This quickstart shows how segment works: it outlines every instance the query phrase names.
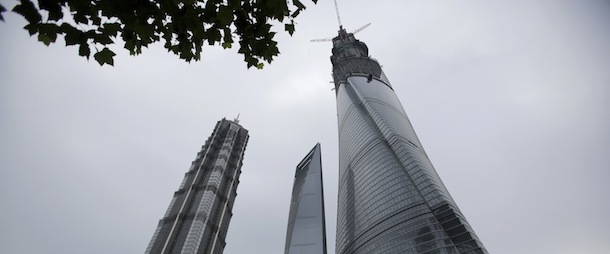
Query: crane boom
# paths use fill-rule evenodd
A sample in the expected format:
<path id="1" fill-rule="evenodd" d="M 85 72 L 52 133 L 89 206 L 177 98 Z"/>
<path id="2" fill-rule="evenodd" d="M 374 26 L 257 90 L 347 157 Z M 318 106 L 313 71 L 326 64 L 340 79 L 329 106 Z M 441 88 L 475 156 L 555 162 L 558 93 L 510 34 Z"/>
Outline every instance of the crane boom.
<path id="1" fill-rule="evenodd" d="M 333 0 L 334 2 L 336 14 L 339 25 L 339 29 L 345 31 L 343 28 L 340 17 L 340 15 L 337 0 Z M 311 42 L 327 42 L 332 41 L 332 38 L 324 38 L 322 39 L 313 39 L 309 41 Z M 355 34 L 363 30 L 372 24 L 370 23 L 367 24 L 353 31 L 352 34 Z"/>
<path id="2" fill-rule="evenodd" d="M 355 34 L 363 30 L 372 24 L 370 23 L 367 24 L 353 31 L 352 34 Z"/>
<path id="3" fill-rule="evenodd" d="M 313 39 L 309 41 L 311 42 L 327 42 L 332 40 L 332 38 L 323 38 L 321 39 Z"/>

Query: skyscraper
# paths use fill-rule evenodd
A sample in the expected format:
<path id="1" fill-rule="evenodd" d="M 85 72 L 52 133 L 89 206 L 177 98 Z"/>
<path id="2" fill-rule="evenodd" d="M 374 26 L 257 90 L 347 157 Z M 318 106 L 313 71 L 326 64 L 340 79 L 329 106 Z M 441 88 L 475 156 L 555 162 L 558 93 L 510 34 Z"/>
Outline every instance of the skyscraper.
<path id="1" fill-rule="evenodd" d="M 339 187 L 336 241 L 336 254 L 370 253 L 488 253 L 449 194 L 434 168 L 416 135 L 404 110 L 390 83 L 384 74 L 378 62 L 370 57 L 367 46 L 341 28 L 338 36 L 334 38 L 331 58 L 337 101 L 339 141 Z"/>
<path id="2" fill-rule="evenodd" d="M 327 254 L 324 204 L 320 143 L 318 143 L 305 157 L 297 166 L 295 174 L 289 216 L 285 248 L 285 254 Z"/>
<path id="3" fill-rule="evenodd" d="M 178 189 L 175 193 L 165 214 L 159 222 L 145 253 L 164 254 L 171 253 L 182 254 L 193 253 L 222 253 L 225 246 L 225 239 L 231 217 L 245 149 L 249 138 L 248 131 L 238 124 L 238 120 L 232 121 L 223 118 L 216 125 L 212 134 L 201 148 Z"/>

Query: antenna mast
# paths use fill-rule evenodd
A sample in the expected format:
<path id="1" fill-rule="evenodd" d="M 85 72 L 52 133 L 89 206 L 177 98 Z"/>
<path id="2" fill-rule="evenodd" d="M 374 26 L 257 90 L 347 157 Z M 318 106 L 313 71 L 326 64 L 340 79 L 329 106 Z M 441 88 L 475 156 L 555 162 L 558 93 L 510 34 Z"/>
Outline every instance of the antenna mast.
<path id="1" fill-rule="evenodd" d="M 338 0 L 334 0 L 335 10 L 336 8 L 336 13 L 338 21 L 340 28 L 341 29 L 342 29 L 342 25 L 340 17 L 339 12 L 337 1 Z"/>

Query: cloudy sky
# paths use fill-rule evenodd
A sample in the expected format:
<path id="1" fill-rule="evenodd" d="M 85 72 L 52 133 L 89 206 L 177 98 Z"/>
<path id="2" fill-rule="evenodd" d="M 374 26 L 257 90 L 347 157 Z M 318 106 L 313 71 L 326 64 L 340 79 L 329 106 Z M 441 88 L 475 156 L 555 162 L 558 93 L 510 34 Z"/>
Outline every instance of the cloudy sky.
<path id="1" fill-rule="evenodd" d="M 292 182 L 295 166 L 318 141 L 322 144 L 329 252 L 334 252 L 337 184 L 337 136 L 335 100 L 331 82 L 330 43 L 309 43 L 310 39 L 336 36 L 337 22 L 332 1 L 322 0 L 299 17 L 294 37 L 281 33 L 277 36 L 282 54 L 263 70 L 247 70 L 237 51 L 208 47 L 201 62 L 186 64 L 157 44 L 135 58 L 119 48 L 114 67 L 102 66 L 78 56 L 76 47 L 64 47 L 62 42 L 46 47 L 22 29 L 24 19 L 8 12 L 0 29 L 0 253 L 142 253 L 195 155 L 219 119 L 237 117 L 250 135 L 225 253 L 283 253 Z M 576 254 L 610 253 L 610 130 L 610 2 L 602 0 L 474 1 L 339 1 L 343 25 L 350 31 L 372 21 L 372 26 L 356 35 L 369 46 L 371 55 L 380 61 L 442 180 L 491 254 L 533 253 Z M 16 1 L 0 0 L 9 9 Z"/>

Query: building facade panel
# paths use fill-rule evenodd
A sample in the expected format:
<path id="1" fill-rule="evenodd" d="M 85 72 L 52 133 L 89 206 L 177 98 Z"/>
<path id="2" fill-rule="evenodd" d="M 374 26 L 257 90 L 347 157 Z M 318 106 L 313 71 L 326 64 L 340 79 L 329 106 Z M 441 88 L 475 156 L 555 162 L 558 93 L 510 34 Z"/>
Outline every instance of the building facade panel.
<path id="1" fill-rule="evenodd" d="M 368 57 L 368 47 L 341 28 L 338 36 L 333 41 L 333 54 L 331 58 L 336 88 L 339 136 L 339 191 L 337 223 L 336 254 L 375 253 L 487 253 L 451 197 L 431 163 L 420 142 L 400 102 L 376 60 Z"/>
<path id="2" fill-rule="evenodd" d="M 324 201 L 320 144 L 318 143 L 305 157 L 297 166 L 294 181 L 288 223 L 288 227 L 286 237 L 285 254 L 327 254 L 324 205 Z"/>
<path id="3" fill-rule="evenodd" d="M 145 253 L 174 253 L 178 254 L 213 253 L 222 253 L 225 245 L 225 238 L 232 212 L 233 203 L 236 196 L 236 189 L 239 182 L 238 178 L 240 174 L 245 150 L 249 137 L 248 131 L 239 125 L 237 121 L 223 119 L 217 123 L 213 132 L 202 147 L 173 197 L 167 210 L 154 233 Z"/>

